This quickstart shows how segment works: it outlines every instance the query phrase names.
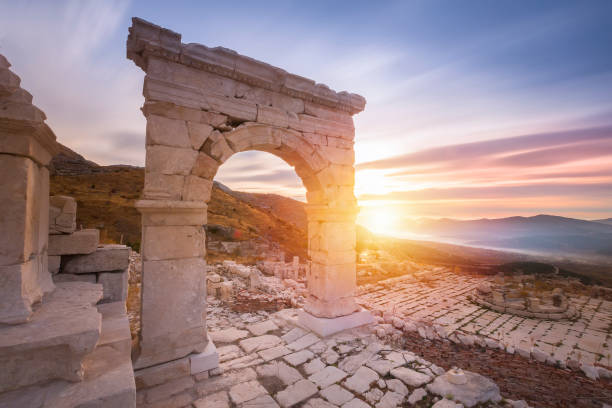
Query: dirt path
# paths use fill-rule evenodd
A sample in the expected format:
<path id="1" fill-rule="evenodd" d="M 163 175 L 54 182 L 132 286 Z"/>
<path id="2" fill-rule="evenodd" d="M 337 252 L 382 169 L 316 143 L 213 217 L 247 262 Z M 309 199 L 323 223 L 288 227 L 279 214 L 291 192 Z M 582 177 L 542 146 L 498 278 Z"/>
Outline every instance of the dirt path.
<path id="1" fill-rule="evenodd" d="M 438 341 L 431 342 L 413 334 L 405 334 L 405 348 L 446 369 L 456 366 L 488 377 L 497 383 L 503 396 L 515 400 L 524 399 L 530 406 L 546 408 L 568 407 L 577 408 L 601 408 L 603 403 L 612 404 L 612 382 L 605 380 L 594 381 L 577 372 L 557 368 L 498 350 L 469 347 L 448 342 Z"/>

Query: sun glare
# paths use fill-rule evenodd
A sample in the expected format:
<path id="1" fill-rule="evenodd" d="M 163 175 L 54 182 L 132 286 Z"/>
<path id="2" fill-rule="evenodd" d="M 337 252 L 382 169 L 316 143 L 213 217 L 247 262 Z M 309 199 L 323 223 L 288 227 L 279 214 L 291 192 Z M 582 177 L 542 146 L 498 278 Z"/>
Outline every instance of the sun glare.
<path id="1" fill-rule="evenodd" d="M 391 206 L 374 206 L 372 207 L 362 208 L 362 211 L 359 216 L 358 223 L 362 225 L 371 231 L 378 234 L 391 235 L 398 230 L 400 219 L 399 215 Z"/>

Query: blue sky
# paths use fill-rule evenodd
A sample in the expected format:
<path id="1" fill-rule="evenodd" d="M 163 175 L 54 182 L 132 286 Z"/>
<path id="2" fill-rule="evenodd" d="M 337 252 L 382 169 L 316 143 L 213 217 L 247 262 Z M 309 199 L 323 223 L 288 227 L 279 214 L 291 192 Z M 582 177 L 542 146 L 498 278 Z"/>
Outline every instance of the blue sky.
<path id="1" fill-rule="evenodd" d="M 612 193 L 604 193 L 612 181 L 612 61 L 612 1 L 345 1 L 212 2 L 118 1 L 0 1 L 0 48 L 46 115 L 61 142 L 101 164 L 127 163 L 141 165 L 144 161 L 144 120 L 138 108 L 142 105 L 142 71 L 125 58 L 125 42 L 131 16 L 138 16 L 183 34 L 183 42 L 198 42 L 210 46 L 220 45 L 329 85 L 333 89 L 360 93 L 369 101 L 364 112 L 356 116 L 357 193 L 365 212 L 375 211 L 383 201 L 407 216 L 448 216 L 467 217 L 546 213 L 591 218 L 612 216 Z M 289 166 L 262 153 L 241 153 L 224 165 L 217 178 L 235 188 L 274 191 L 297 197 L 304 193 Z M 508 150 L 495 150 L 496 159 L 521 153 L 526 135 L 541 141 L 542 145 L 528 147 L 536 157 L 560 153 L 551 146 L 576 152 L 568 160 L 539 162 L 521 157 L 520 166 L 513 162 L 511 170 L 498 159 L 492 168 L 488 149 L 479 157 L 480 142 L 499 140 Z M 416 171 L 415 154 L 434 155 L 442 148 L 474 158 L 482 166 L 466 168 L 466 160 L 446 160 L 444 171 Z M 491 188 L 508 187 L 506 201 L 491 201 Z M 572 139 L 537 137 L 540 133 L 559 134 L 572 130 Z M 595 141 L 584 135 L 596 127 L 603 136 Z M 531 191 L 543 186 L 527 198 L 512 191 Z"/>

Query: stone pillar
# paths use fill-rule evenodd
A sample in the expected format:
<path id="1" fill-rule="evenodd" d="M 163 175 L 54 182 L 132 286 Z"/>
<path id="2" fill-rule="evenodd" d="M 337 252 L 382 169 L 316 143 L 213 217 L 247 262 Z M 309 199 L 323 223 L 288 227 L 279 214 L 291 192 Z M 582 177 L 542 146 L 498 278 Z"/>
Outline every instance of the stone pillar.
<path id="1" fill-rule="evenodd" d="M 205 320 L 206 307 L 205 258 L 205 228 L 207 213 L 207 205 L 200 201 L 140 200 L 135 205 L 142 215 L 142 289 L 140 352 L 134 368 L 142 368 L 177 359 L 193 353 L 200 353 L 204 351 L 208 343 Z"/>
<path id="2" fill-rule="evenodd" d="M 308 237 L 309 255 L 312 261 L 308 281 L 309 294 L 304 307 L 306 311 L 316 317 L 331 318 L 348 315 L 358 310 L 354 297 L 356 286 L 356 269 L 355 256 L 356 234 L 355 220 L 357 213 L 357 208 L 335 208 L 324 206 L 307 206 L 308 226 Z"/>
<path id="3" fill-rule="evenodd" d="M 355 254 L 356 238 L 355 220 L 357 213 L 357 208 L 353 206 L 339 207 L 317 206 L 309 205 L 307 207 L 310 266 L 307 278 L 308 294 L 304 307 L 299 313 L 299 320 L 301 324 L 311 329 L 321 336 L 326 336 L 344 330 L 356 327 L 373 322 L 373 317 L 369 312 L 361 309 L 355 302 L 356 278 L 356 258 Z"/>
<path id="4" fill-rule="evenodd" d="M 53 290 L 54 286 L 48 268 L 47 244 L 48 240 L 49 206 L 49 175 L 48 166 L 53 155 L 57 153 L 55 136 L 49 127 L 44 123 L 45 114 L 32 104 L 32 96 L 20 87 L 20 78 L 9 70 L 10 63 L 0 54 L 0 186 L 0 232 L 0 323 L 9 324 L 26 323 L 32 314 L 32 305 L 41 300 L 43 295 Z"/>

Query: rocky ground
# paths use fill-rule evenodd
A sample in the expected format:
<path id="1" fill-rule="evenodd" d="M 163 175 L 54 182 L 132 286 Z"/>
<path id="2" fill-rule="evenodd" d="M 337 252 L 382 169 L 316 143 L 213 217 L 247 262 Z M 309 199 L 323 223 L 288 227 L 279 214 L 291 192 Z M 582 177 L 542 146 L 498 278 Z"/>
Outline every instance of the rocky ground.
<path id="1" fill-rule="evenodd" d="M 580 369 L 592 377 L 607 376 L 611 373 L 604 368 L 610 368 L 612 357 L 612 302 L 603 299 L 584 296 L 571 297 L 570 302 L 579 312 L 579 317 L 572 320 L 551 320 L 521 317 L 507 313 L 499 313 L 475 304 L 471 299 L 477 286 L 488 278 L 455 274 L 443 267 L 422 269 L 416 273 L 382 281 L 372 285 L 364 285 L 359 288 L 359 300 L 363 306 L 386 317 L 378 322 L 389 324 L 382 328 L 389 330 L 392 322 L 404 331 L 419 331 L 420 337 L 446 339 L 467 345 L 480 345 L 495 349 L 501 349 L 556 366 Z"/>
<path id="2" fill-rule="evenodd" d="M 502 399 L 496 383 L 476 373 L 447 373 L 445 369 L 424 359 L 419 355 L 378 340 L 373 334 L 371 328 L 362 328 L 321 339 L 313 333 L 296 326 L 295 309 L 286 309 L 272 314 L 264 311 L 241 314 L 225 310 L 218 317 L 221 307 L 217 302 L 211 302 L 209 318 L 216 328 L 209 331 L 220 353 L 222 375 L 211 377 L 198 391 L 202 398 L 194 403 L 195 408 L 225 408 L 229 407 L 252 408 L 300 407 L 317 408 L 368 408 L 391 408 L 399 406 L 432 407 L 438 408 L 470 406 L 487 407 L 526 407 L 526 403 Z"/>

